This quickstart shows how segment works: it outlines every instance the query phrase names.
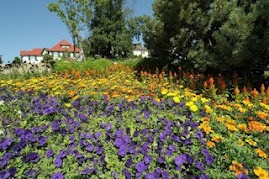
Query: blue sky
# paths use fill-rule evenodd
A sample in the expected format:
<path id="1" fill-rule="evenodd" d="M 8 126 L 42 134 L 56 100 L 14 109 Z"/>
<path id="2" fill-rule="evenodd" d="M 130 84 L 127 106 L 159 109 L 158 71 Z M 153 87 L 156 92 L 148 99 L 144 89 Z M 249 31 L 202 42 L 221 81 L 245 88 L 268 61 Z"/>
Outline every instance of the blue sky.
<path id="1" fill-rule="evenodd" d="M 47 10 L 46 5 L 51 2 L 53 2 L 56 0 L 1 0 L 0 3 L 0 54 L 5 62 L 13 61 L 14 57 L 19 56 L 20 50 L 30 50 L 36 48 L 51 47 L 57 43 L 61 40 L 67 40 L 71 42 L 71 38 L 65 26 L 55 14 L 51 13 Z M 127 5 L 134 9 L 134 15 L 141 15 L 143 14 L 152 15 L 152 4 L 154 0 L 127 0 Z"/>

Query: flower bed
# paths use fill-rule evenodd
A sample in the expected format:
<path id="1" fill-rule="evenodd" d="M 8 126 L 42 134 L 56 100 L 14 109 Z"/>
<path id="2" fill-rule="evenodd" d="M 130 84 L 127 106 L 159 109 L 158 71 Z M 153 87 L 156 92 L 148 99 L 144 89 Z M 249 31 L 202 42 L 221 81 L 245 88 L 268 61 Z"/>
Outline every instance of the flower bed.
<path id="1" fill-rule="evenodd" d="M 254 90 L 251 94 L 245 90 L 242 94 L 237 87 L 234 95 L 224 93 L 220 95 L 215 94 L 214 80 L 210 79 L 204 93 L 199 95 L 181 85 L 181 81 L 173 81 L 164 74 L 143 74 L 140 79 L 136 77 L 134 72 L 129 68 L 118 66 L 102 72 L 88 71 L 81 73 L 73 71 L 71 77 L 69 73 L 51 75 L 38 79 L 0 81 L 0 178 L 90 178 L 225 178 L 254 178 L 267 179 L 269 166 L 268 158 L 269 144 L 269 107 L 266 103 L 269 96 L 263 86 L 260 93 Z"/>

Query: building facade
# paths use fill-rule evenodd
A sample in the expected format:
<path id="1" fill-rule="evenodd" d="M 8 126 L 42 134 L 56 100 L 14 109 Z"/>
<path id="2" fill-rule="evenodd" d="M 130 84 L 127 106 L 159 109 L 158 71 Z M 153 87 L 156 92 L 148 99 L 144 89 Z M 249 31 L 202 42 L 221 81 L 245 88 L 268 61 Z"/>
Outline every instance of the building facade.
<path id="1" fill-rule="evenodd" d="M 75 58 L 75 54 L 78 55 L 81 49 L 77 48 L 74 51 L 74 46 L 67 41 L 65 40 L 63 40 L 61 41 L 51 48 L 36 48 L 30 51 L 20 51 L 20 55 L 21 57 L 22 63 L 29 63 L 34 64 L 41 63 L 43 60 L 43 56 L 46 54 L 48 54 L 52 56 L 54 60 L 57 60 L 65 57 L 66 58 Z"/>
<path id="2" fill-rule="evenodd" d="M 136 56 L 140 56 L 144 58 L 148 58 L 149 56 L 149 52 L 147 48 L 140 45 L 136 45 L 135 49 L 133 50 L 133 54 Z"/>

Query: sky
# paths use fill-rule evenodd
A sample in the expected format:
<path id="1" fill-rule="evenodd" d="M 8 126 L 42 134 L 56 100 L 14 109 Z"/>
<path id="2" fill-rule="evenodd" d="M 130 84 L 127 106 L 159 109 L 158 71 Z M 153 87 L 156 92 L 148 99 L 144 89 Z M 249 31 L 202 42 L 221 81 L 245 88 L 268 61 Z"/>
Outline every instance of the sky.
<path id="1" fill-rule="evenodd" d="M 67 40 L 71 43 L 71 38 L 69 34 L 65 25 L 61 21 L 55 14 L 48 11 L 46 5 L 51 2 L 55 2 L 57 0 L 1 0 L 0 3 L 0 54 L 5 63 L 9 61 L 12 62 L 16 56 L 19 56 L 21 50 L 31 50 L 34 48 L 49 48 L 53 46 L 62 40 Z M 152 8 L 152 4 L 154 0 L 127 0 L 127 5 L 133 9 L 135 17 L 144 14 L 149 15 L 153 14 Z"/>

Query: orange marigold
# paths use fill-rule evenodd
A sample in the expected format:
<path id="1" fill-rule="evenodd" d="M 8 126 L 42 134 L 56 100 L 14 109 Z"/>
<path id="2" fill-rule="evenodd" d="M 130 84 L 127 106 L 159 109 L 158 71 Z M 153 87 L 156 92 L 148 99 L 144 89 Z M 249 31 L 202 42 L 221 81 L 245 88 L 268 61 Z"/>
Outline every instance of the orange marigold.
<path id="1" fill-rule="evenodd" d="M 241 174 L 241 173 L 248 174 L 248 170 L 244 168 L 242 164 L 238 163 L 235 161 L 234 162 L 233 160 L 232 165 L 229 166 L 229 170 L 231 171 L 235 171 L 235 173 L 237 176 Z"/>
<path id="2" fill-rule="evenodd" d="M 261 157 L 266 159 L 267 158 L 267 154 L 262 150 L 261 149 L 257 149 L 255 150 L 257 154 Z"/>
<path id="3" fill-rule="evenodd" d="M 252 131 L 257 132 L 263 132 L 266 127 L 265 125 L 259 122 L 255 121 L 252 121 L 248 122 L 249 129 Z"/>

